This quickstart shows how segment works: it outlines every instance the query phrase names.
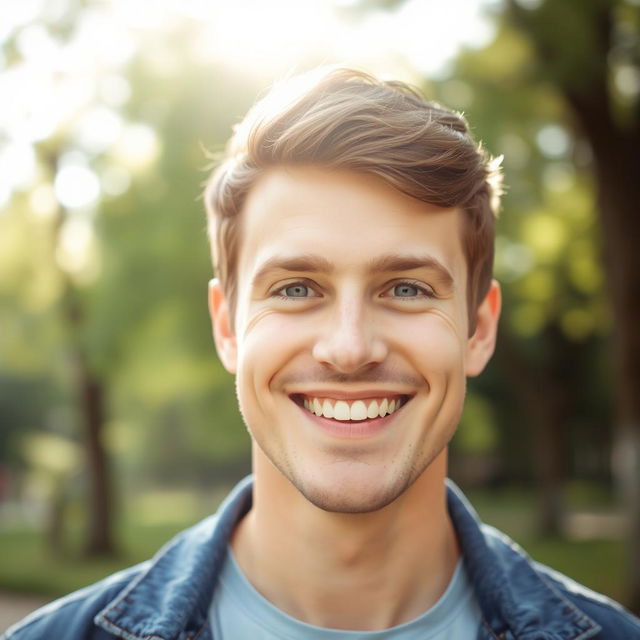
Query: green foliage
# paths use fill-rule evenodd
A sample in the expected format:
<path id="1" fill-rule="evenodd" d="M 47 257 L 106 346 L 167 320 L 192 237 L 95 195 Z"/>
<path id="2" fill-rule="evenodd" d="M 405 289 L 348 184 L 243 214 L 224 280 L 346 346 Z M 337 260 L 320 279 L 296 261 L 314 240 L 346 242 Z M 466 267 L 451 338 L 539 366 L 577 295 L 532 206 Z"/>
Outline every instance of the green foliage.
<path id="1" fill-rule="evenodd" d="M 491 405 L 483 395 L 475 393 L 469 393 L 466 398 L 463 415 L 455 437 L 455 443 L 456 451 L 475 454 L 489 454 L 496 451 L 498 435 L 495 426 L 495 419 Z"/>
<path id="2" fill-rule="evenodd" d="M 608 17 L 615 6 L 621 4 L 615 0 L 564 0 L 560 2 L 542 2 L 536 10 L 518 9 L 517 3 L 513 4 L 511 10 L 515 17 L 516 22 L 521 24 L 525 31 L 534 33 L 546 60 L 554 62 L 537 69 L 538 73 L 558 85 L 581 88 L 599 78 L 606 76 L 609 62 L 605 57 L 594 55 L 594 51 L 608 50 L 609 29 L 601 29 L 603 15 L 605 24 L 609 23 Z"/>
<path id="3" fill-rule="evenodd" d="M 46 407 L 51 401 L 51 391 L 45 380 L 34 377 L 19 377 L 0 377 L 0 435 L 0 464 L 6 464 L 12 466 L 24 466 L 27 462 L 23 449 L 26 435 L 43 428 L 46 421 Z"/>
<path id="4" fill-rule="evenodd" d="M 563 412 L 557 427 L 567 436 L 568 470 L 605 476 L 609 465 L 606 453 L 610 445 L 610 387 L 605 357 L 611 325 L 603 268 L 590 153 L 582 132 L 574 122 L 563 97 L 551 81 L 553 74 L 569 74 L 564 64 L 571 66 L 577 83 L 589 80 L 588 68 L 602 64 L 600 60 L 589 61 L 578 73 L 575 58 L 589 58 L 588 42 L 596 35 L 589 32 L 587 13 L 601 9 L 600 3 L 546 2 L 537 10 L 514 10 L 522 20 L 537 21 L 551 42 L 563 31 L 559 46 L 577 49 L 564 62 L 560 51 L 556 52 L 557 62 L 540 69 L 538 52 L 524 30 L 515 29 L 511 11 L 495 15 L 499 27 L 494 41 L 481 50 L 468 51 L 459 56 L 450 77 L 432 84 L 428 92 L 446 104 L 463 111 L 487 149 L 494 154 L 503 154 L 506 191 L 498 223 L 495 274 L 503 290 L 503 314 L 495 359 L 480 379 L 469 381 L 472 406 L 478 396 L 490 405 L 495 435 L 493 452 L 499 452 L 503 472 L 512 477 L 530 477 L 532 469 L 533 434 L 541 417 L 538 406 L 550 406 L 552 393 Z M 464 414 L 458 441 L 454 443 L 454 453 L 464 450 L 464 438 L 481 439 L 488 429 L 473 424 L 484 412 L 471 406 Z"/>
<path id="5" fill-rule="evenodd" d="M 74 402 L 70 346 L 77 340 L 89 353 L 91 367 L 108 390 L 109 410 L 108 443 L 123 467 L 138 470 L 137 477 L 190 480 L 216 475 L 212 470 L 248 458 L 248 439 L 237 410 L 232 378 L 223 372 L 215 356 L 207 310 L 207 282 L 212 273 L 201 192 L 208 162 L 204 148 L 219 150 L 230 132 L 230 126 L 254 99 L 257 88 L 219 67 L 198 65 L 181 52 L 190 35 L 186 27 L 167 34 L 165 44 L 190 72 L 165 74 L 152 65 L 143 49 L 124 72 L 133 92 L 118 114 L 125 122 L 144 123 L 154 134 L 157 151 L 144 162 L 122 153 L 123 141 L 96 155 L 86 152 L 73 136 L 73 123 L 39 146 L 40 182 L 29 195 L 16 194 L 0 220 L 0 346 L 3 356 L 0 360 L 0 417 L 3 458 L 22 458 L 20 434 L 29 430 L 60 431 L 55 416 L 60 408 L 59 396 Z M 52 187 L 56 161 L 71 151 L 85 155 L 92 170 L 103 178 L 115 169 L 129 178 L 130 187 L 118 195 L 104 194 L 95 212 L 52 209 L 44 214 L 34 210 L 34 192 Z M 87 215 L 92 237 L 91 268 L 69 274 L 59 260 L 61 227 Z M 61 303 L 65 296 L 73 296 L 80 308 L 79 322 L 71 331 Z M 72 413 L 62 430 L 73 437 L 78 417 Z M 74 30 L 71 22 L 67 31 L 58 35 L 69 38 Z"/>

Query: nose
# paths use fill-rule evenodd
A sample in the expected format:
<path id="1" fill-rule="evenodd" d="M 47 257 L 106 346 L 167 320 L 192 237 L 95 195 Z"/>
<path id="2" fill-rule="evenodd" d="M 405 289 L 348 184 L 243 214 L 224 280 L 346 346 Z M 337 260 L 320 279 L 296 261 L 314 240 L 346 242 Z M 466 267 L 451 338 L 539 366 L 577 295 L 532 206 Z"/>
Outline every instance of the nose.
<path id="1" fill-rule="evenodd" d="M 338 303 L 327 319 L 313 348 L 313 357 L 319 362 L 330 367 L 340 373 L 349 374 L 368 368 L 383 361 L 387 355 L 387 346 L 377 330 L 371 313 L 363 302 L 351 297 Z"/>

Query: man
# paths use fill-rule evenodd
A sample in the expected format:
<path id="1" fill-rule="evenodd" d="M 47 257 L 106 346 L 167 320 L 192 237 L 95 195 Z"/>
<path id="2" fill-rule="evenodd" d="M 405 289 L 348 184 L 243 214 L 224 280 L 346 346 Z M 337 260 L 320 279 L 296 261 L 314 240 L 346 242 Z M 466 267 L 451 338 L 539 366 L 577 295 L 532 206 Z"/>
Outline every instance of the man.
<path id="1" fill-rule="evenodd" d="M 616 604 L 535 563 L 502 534 L 481 524 L 459 491 L 446 481 L 447 448 L 463 408 L 466 377 L 480 374 L 493 352 L 500 309 L 500 287 L 491 279 L 495 212 L 499 190 L 498 168 L 473 142 L 461 117 L 426 101 L 401 83 L 383 83 L 357 71 L 336 70 L 294 79 L 277 88 L 252 110 L 237 131 L 206 192 L 214 262 L 219 279 L 210 284 L 209 301 L 216 346 L 224 366 L 235 375 L 240 408 L 253 441 L 253 476 L 234 490 L 216 515 L 176 538 L 150 562 L 118 574 L 42 610 L 7 634 L 7 638 L 175 639 L 238 638 L 384 638 L 564 640 L 640 638 L 640 622 Z"/>

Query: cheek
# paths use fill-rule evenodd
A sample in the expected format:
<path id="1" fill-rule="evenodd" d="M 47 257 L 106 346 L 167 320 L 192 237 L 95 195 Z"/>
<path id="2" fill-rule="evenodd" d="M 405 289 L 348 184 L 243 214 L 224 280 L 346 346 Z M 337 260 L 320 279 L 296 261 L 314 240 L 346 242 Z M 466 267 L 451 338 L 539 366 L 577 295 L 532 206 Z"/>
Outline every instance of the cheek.
<path id="1" fill-rule="evenodd" d="M 462 368 L 464 361 L 465 342 L 460 336 L 456 326 L 449 318 L 440 314 L 435 313 L 408 319 L 406 326 L 396 329 L 395 335 L 402 343 L 404 351 L 408 353 L 419 369 L 431 374 L 451 374 L 456 368 Z"/>
<path id="2" fill-rule="evenodd" d="M 295 315 L 277 314 L 270 310 L 260 311 L 250 318 L 243 332 L 238 348 L 238 370 L 237 375 L 239 395 L 247 392 L 251 389 L 263 391 L 268 389 L 273 378 L 298 354 L 308 348 L 313 336 L 313 322 L 302 323 Z"/>

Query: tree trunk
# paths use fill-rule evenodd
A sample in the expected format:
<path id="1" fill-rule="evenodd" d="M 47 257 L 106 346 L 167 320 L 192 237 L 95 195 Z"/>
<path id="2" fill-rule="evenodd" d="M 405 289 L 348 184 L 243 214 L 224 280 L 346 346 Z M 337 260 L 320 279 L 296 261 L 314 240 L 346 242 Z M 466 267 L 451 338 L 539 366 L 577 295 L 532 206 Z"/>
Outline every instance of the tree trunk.
<path id="1" fill-rule="evenodd" d="M 86 455 L 86 468 L 89 479 L 87 501 L 87 529 L 84 552 L 88 555 L 115 555 L 115 547 L 112 528 L 113 512 L 110 471 L 108 456 L 103 440 L 105 419 L 105 392 L 103 383 L 90 366 L 85 347 L 80 338 L 82 323 L 82 314 L 76 293 L 69 281 L 64 301 L 65 313 L 71 338 L 76 390 L 81 410 L 81 423 Z"/>
<path id="2" fill-rule="evenodd" d="M 89 556 L 102 555 L 113 555 L 115 551 L 112 527 L 112 502 L 109 461 L 103 440 L 103 426 L 105 422 L 104 393 L 102 384 L 89 370 L 85 361 L 80 364 L 78 373 L 80 387 L 82 395 L 88 471 L 90 480 L 90 494 L 88 502 L 88 525 L 85 551 Z"/>
<path id="3" fill-rule="evenodd" d="M 548 325 L 541 335 L 542 344 L 540 351 L 547 355 L 536 364 L 519 354 L 517 342 L 510 339 L 507 330 L 501 332 L 496 355 L 509 375 L 526 417 L 530 423 L 532 435 L 532 454 L 531 458 L 535 482 L 537 503 L 536 528 L 541 535 L 557 536 L 563 533 L 566 511 L 564 497 L 564 487 L 567 475 L 568 421 L 576 385 L 573 373 L 567 364 L 571 359 L 571 345 L 567 342 L 559 328 L 554 325 Z"/>
<path id="4" fill-rule="evenodd" d="M 627 606 L 640 614 L 640 252 L 637 247 L 640 236 L 640 218 L 637 213 L 640 200 L 640 173 L 637 169 L 637 158 L 629 150 L 630 145 L 640 145 L 640 135 L 628 137 L 623 144 L 593 136 L 592 143 L 597 159 L 596 173 L 598 181 L 600 219 L 604 233 L 608 286 L 614 314 L 614 344 L 617 429 L 613 470 L 629 517 L 628 574 Z"/>
<path id="5" fill-rule="evenodd" d="M 45 535 L 48 549 L 51 554 L 57 557 L 62 556 L 66 551 L 64 542 L 65 520 L 66 508 L 65 479 L 61 478 L 54 482 L 54 486 L 49 501 L 47 518 Z"/>
<path id="6" fill-rule="evenodd" d="M 87 555 L 114 555 L 116 551 L 113 532 L 113 499 L 108 454 L 103 441 L 106 418 L 105 403 L 105 383 L 91 365 L 86 348 L 82 340 L 84 316 L 76 286 L 70 276 L 61 269 L 60 274 L 65 287 L 61 305 L 68 336 L 69 346 L 73 362 L 73 378 L 75 395 L 80 406 L 81 434 L 84 441 L 84 448 L 86 456 L 86 467 L 88 476 L 86 536 L 84 550 Z M 54 229 L 53 248 L 58 247 L 61 228 L 69 213 L 61 205 L 58 210 Z M 53 180 L 58 168 L 58 155 L 56 151 L 43 155 Z"/>

